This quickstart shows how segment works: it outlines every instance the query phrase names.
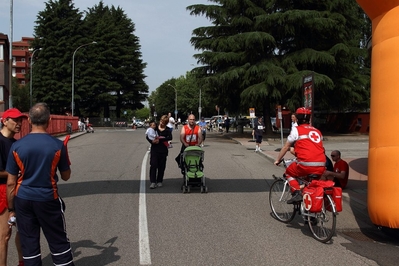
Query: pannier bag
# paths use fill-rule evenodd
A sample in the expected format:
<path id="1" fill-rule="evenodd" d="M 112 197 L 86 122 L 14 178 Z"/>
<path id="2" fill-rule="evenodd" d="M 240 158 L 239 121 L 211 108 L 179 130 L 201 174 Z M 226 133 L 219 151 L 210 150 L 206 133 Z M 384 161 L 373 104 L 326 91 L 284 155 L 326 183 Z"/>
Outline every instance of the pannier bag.
<path id="1" fill-rule="evenodd" d="M 335 202 L 336 212 L 341 212 L 342 210 L 342 188 L 340 187 L 333 187 L 332 197 L 334 202 Z"/>
<path id="2" fill-rule="evenodd" d="M 307 211 L 312 212 L 320 212 L 322 209 L 323 199 L 323 195 L 324 191 L 323 187 L 315 186 L 308 186 L 303 189 L 303 201 L 304 207 Z"/>

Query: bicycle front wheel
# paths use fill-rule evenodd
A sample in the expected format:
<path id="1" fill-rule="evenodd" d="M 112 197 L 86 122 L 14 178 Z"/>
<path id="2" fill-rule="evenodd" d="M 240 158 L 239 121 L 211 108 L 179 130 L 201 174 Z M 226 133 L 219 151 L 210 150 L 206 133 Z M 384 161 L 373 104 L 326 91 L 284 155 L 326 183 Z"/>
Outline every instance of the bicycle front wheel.
<path id="1" fill-rule="evenodd" d="M 319 241 L 323 243 L 327 242 L 332 238 L 335 233 L 336 227 L 336 214 L 337 213 L 333 212 L 334 208 L 334 203 L 330 195 L 324 195 L 322 210 L 321 212 L 315 213 L 315 217 L 308 216 L 308 224 L 314 238 Z"/>
<path id="2" fill-rule="evenodd" d="M 270 188 L 269 199 L 269 203 L 274 217 L 279 221 L 287 223 L 293 220 L 296 212 L 293 204 L 287 204 L 287 200 L 291 198 L 291 194 L 290 187 L 287 181 L 281 180 L 283 179 L 278 179 L 272 184 Z"/>

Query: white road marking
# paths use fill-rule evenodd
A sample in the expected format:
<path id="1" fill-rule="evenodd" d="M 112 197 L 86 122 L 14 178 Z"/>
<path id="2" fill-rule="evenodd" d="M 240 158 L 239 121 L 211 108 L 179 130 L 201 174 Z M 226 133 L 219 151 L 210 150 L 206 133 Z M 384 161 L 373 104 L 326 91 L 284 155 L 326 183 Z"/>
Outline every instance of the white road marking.
<path id="1" fill-rule="evenodd" d="M 147 220 L 146 201 L 146 187 L 145 189 L 146 181 L 146 169 L 149 151 L 147 151 L 143 159 L 141 169 L 140 195 L 139 198 L 139 243 L 140 261 L 140 265 L 151 265 L 151 257 L 149 241 L 148 226 Z"/>

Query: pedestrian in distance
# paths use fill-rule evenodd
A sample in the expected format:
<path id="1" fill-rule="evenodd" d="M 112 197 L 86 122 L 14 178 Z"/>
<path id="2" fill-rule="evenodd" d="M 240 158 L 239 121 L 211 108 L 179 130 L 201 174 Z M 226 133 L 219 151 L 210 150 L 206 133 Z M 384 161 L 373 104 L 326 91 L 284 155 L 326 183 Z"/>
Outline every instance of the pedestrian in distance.
<path id="1" fill-rule="evenodd" d="M 14 107 L 5 111 L 2 116 L 1 120 L 2 128 L 0 132 L 0 266 L 7 266 L 7 259 L 8 243 L 12 233 L 12 229 L 8 223 L 9 216 L 6 189 L 7 185 L 8 171 L 6 171 L 6 167 L 9 151 L 12 145 L 17 140 L 13 137 L 21 131 L 22 122 L 27 116 Z M 15 238 L 15 243 L 18 254 L 19 266 L 23 266 L 23 260 L 20 239 L 18 231 L 16 231 Z"/>
<path id="2" fill-rule="evenodd" d="M 172 116 L 171 113 L 168 113 L 168 120 L 169 118 L 167 126 L 172 133 L 175 126 L 176 121 L 175 120 Z"/>
<path id="3" fill-rule="evenodd" d="M 153 140 L 150 139 L 149 136 L 146 136 L 147 141 L 151 144 L 150 159 L 150 169 L 149 173 L 150 177 L 150 189 L 154 189 L 157 187 L 162 187 L 163 185 L 164 174 L 167 160 L 169 143 L 168 142 L 172 140 L 172 133 L 167 126 L 169 119 L 168 115 L 163 115 L 160 120 L 158 125 L 155 129 L 157 133 L 158 137 Z"/>
<path id="4" fill-rule="evenodd" d="M 201 120 L 198 125 L 200 128 L 202 136 L 202 140 L 201 147 L 204 147 L 204 142 L 206 138 L 207 124 L 205 121 L 204 117 L 202 117 Z"/>
<path id="5" fill-rule="evenodd" d="M 224 121 L 224 124 L 226 132 L 227 133 L 229 133 L 229 129 L 231 124 L 231 120 L 227 115 Z"/>
<path id="6" fill-rule="evenodd" d="M 295 113 L 294 112 L 291 116 L 291 131 L 292 129 L 292 128 L 298 126 L 297 120 L 298 122 L 298 120 Z M 290 148 L 290 152 L 294 155 L 295 155 L 294 148 L 294 144 L 296 143 L 292 143 Z"/>
<path id="7" fill-rule="evenodd" d="M 262 117 L 258 117 L 258 120 L 254 122 L 254 127 L 252 131 L 252 135 L 254 136 L 256 145 L 255 150 L 255 152 L 261 152 L 260 144 L 262 143 L 263 137 L 263 132 L 265 128 L 265 125 L 263 121 Z"/>
<path id="8" fill-rule="evenodd" d="M 298 120 L 295 113 L 294 112 L 291 116 L 291 122 L 292 120 L 291 125 L 291 131 L 292 129 L 292 128 L 298 126 Z"/>
<path id="9" fill-rule="evenodd" d="M 7 191 L 9 218 L 16 217 L 20 236 L 23 256 L 25 266 L 42 265 L 41 257 L 40 236 L 42 230 L 48 243 L 54 265 L 62 265 L 69 266 L 74 265 L 71 247 L 66 231 L 65 219 L 64 215 L 65 205 L 59 194 L 57 183 L 59 179 L 57 169 L 62 180 L 66 181 L 70 179 L 71 172 L 69 159 L 66 144 L 46 132 L 50 122 L 50 110 L 46 103 L 37 103 L 30 109 L 28 120 L 32 128 L 31 133 L 20 139 L 11 146 L 7 162 L 6 171 L 8 172 Z"/>
<path id="10" fill-rule="evenodd" d="M 320 131 L 309 124 L 310 122 L 311 111 L 304 107 L 302 107 L 297 109 L 298 126 L 292 128 L 290 135 L 287 137 L 287 141 L 280 151 L 278 156 L 274 164 L 279 165 L 286 152 L 290 150 L 292 143 L 295 143 L 295 149 L 296 161 L 290 164 L 286 169 L 285 176 L 289 183 L 293 197 L 287 201 L 288 205 L 302 200 L 302 195 L 299 183 L 296 178 L 309 175 L 310 174 L 315 174 L 320 176 L 324 173 L 326 166 L 326 159 L 325 152 L 322 141 L 322 135 Z"/>
<path id="11" fill-rule="evenodd" d="M 333 180 L 335 184 L 334 186 L 339 187 L 343 189 L 347 186 L 349 174 L 349 166 L 347 162 L 341 159 L 341 152 L 337 150 L 335 150 L 331 152 L 331 157 L 334 162 L 333 170 L 331 171 L 327 170 L 323 173 L 322 178 L 324 180 L 328 179 L 329 180 Z"/>

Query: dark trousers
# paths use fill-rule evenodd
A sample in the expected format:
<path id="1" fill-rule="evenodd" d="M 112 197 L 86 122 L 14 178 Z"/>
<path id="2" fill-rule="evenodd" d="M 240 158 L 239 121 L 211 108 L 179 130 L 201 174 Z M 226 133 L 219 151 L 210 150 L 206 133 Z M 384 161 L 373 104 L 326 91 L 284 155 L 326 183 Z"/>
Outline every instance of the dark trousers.
<path id="1" fill-rule="evenodd" d="M 72 252 L 69 240 L 67 236 L 64 214 L 65 206 L 61 198 L 55 200 L 42 202 L 20 199 L 22 198 L 15 197 L 14 201 L 16 212 L 18 229 L 20 237 L 24 262 L 24 266 L 41 266 L 42 264 L 41 258 L 40 237 L 40 227 L 47 240 L 52 257 L 53 263 L 56 265 L 66 265 L 70 266 L 74 265 L 73 260 Z"/>
<path id="2" fill-rule="evenodd" d="M 150 182 L 153 183 L 162 183 L 166 166 L 167 155 L 168 154 L 164 153 L 151 152 L 150 165 Z"/>

